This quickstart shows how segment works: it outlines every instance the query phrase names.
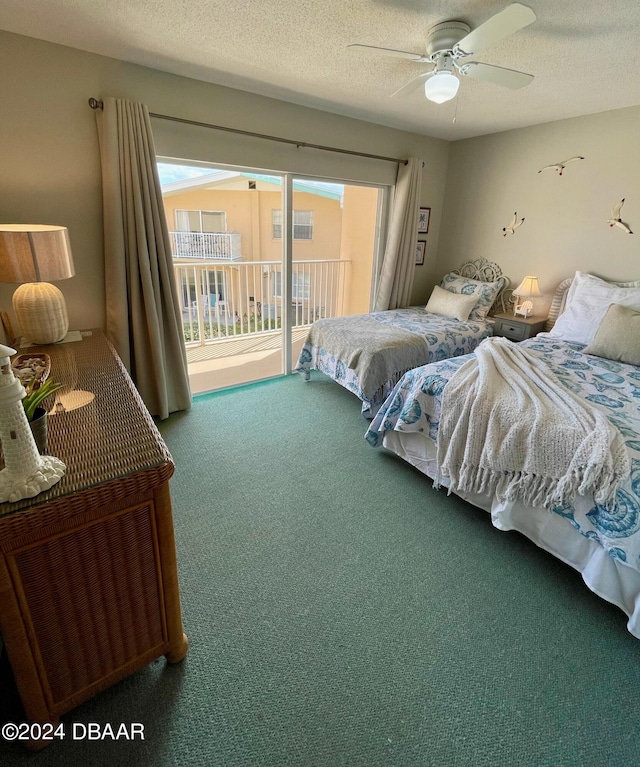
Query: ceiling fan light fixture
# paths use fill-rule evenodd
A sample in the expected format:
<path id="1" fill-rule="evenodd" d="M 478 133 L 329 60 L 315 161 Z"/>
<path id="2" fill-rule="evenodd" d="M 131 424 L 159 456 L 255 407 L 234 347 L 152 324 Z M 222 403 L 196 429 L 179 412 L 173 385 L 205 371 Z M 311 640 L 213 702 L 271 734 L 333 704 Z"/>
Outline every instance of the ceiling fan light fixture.
<path id="1" fill-rule="evenodd" d="M 448 71 L 440 71 L 435 73 L 425 81 L 425 94 L 426 98 L 433 102 L 440 104 L 453 99 L 456 95 L 460 84 L 458 79 L 455 75 Z"/>

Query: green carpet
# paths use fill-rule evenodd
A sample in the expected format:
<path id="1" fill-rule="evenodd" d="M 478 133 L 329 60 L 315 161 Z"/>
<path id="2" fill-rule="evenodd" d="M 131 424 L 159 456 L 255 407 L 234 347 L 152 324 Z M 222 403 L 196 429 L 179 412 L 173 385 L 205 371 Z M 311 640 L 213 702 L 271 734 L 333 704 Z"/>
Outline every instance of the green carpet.
<path id="1" fill-rule="evenodd" d="M 66 715 L 64 722 L 144 722 L 145 743 L 65 741 L 34 755 L 13 744 L 0 744 L 0 765 L 118 765 L 242 767 L 513 767 L 640 765 L 640 642 L 626 632 L 626 616 L 589 592 L 579 575 L 517 534 L 494 530 L 487 513 L 432 488 L 429 480 L 389 453 L 371 448 L 362 438 L 366 427 L 356 397 L 316 373 L 309 384 L 294 376 L 197 398 L 190 413 L 175 415 L 159 426 L 177 464 L 172 486 L 184 622 L 192 646 L 185 662 L 170 668 L 161 659 Z"/>

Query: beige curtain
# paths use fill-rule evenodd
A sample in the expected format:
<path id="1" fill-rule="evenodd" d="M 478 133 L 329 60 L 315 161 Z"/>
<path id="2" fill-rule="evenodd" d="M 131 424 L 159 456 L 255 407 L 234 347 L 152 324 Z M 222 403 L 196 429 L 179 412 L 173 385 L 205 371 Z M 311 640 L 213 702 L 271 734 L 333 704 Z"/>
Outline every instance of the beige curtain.
<path id="1" fill-rule="evenodd" d="M 409 158 L 406 165 L 399 165 L 388 236 L 373 311 L 379 311 L 404 307 L 410 304 L 415 267 L 418 221 L 423 161 L 417 158 Z"/>
<path id="2" fill-rule="evenodd" d="M 103 192 L 107 334 L 130 373 L 149 411 L 164 420 L 171 412 L 188 409 L 191 405 L 186 356 L 182 333 L 180 307 L 173 271 L 171 250 L 155 158 L 155 152 L 148 110 L 143 104 L 105 97 L 102 111 L 97 113 L 102 169 Z"/>

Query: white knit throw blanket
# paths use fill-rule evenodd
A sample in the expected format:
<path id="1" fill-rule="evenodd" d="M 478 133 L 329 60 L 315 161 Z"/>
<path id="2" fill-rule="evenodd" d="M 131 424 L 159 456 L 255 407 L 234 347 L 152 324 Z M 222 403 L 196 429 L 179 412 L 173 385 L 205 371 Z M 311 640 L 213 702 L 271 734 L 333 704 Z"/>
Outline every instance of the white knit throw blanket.
<path id="1" fill-rule="evenodd" d="M 449 490 L 481 493 L 494 493 L 499 500 L 518 500 L 526 505 L 550 507 L 571 503 L 576 495 L 591 492 L 597 503 L 613 508 L 617 487 L 631 469 L 621 434 L 610 423 L 604 412 L 562 386 L 553 375 L 541 356 L 501 337 L 492 337 L 482 342 L 475 351 L 475 357 L 463 365 L 450 379 L 443 392 L 442 411 L 437 440 L 437 487 L 442 477 L 449 479 Z"/>

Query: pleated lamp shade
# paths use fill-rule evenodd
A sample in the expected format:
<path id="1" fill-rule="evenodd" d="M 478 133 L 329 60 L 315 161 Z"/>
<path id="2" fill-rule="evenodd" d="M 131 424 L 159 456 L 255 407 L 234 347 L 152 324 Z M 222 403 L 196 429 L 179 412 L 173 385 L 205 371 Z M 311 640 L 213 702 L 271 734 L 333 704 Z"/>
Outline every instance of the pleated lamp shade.
<path id="1" fill-rule="evenodd" d="M 524 277 L 521 283 L 513 290 L 513 294 L 522 297 L 539 297 L 542 295 L 539 289 L 538 281 L 538 277 L 529 275 Z"/>
<path id="2" fill-rule="evenodd" d="M 69 324 L 65 300 L 60 290 L 48 282 L 69 278 L 75 274 L 67 227 L 35 224 L 0 224 L 0 283 L 22 283 L 13 294 L 13 308 L 23 336 L 35 344 L 54 343 L 63 339 L 67 333 Z"/>

